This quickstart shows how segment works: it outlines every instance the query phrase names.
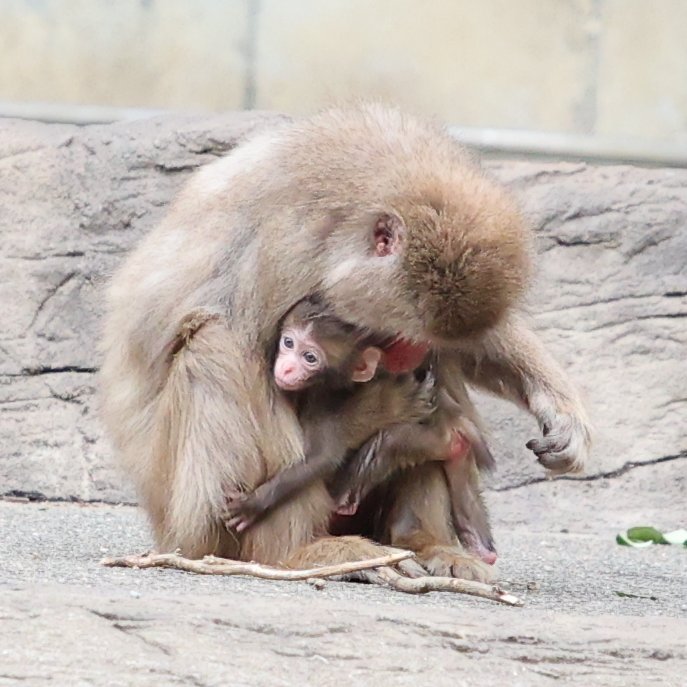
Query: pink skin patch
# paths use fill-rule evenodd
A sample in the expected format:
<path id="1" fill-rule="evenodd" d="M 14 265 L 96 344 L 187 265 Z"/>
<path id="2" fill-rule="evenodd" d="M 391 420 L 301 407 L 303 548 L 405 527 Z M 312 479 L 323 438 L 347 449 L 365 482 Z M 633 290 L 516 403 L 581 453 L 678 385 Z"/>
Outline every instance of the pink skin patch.
<path id="1" fill-rule="evenodd" d="M 453 430 L 451 439 L 449 446 L 448 454 L 446 459 L 450 461 L 463 459 L 467 454 L 471 447 L 469 440 L 460 432 L 456 430 Z"/>
<path id="2" fill-rule="evenodd" d="M 403 339 L 397 339 L 384 350 L 384 355 L 382 363 L 386 370 L 394 374 L 399 374 L 409 372 L 417 368 L 422 362 L 428 353 L 430 346 L 426 343 L 416 343 Z"/>
<path id="3" fill-rule="evenodd" d="M 498 558 L 497 553 L 488 548 L 481 541 L 478 536 L 471 532 L 467 533 L 464 533 L 464 537 L 461 538 L 466 549 L 479 558 L 485 563 L 489 565 L 495 564 Z"/>
<path id="4" fill-rule="evenodd" d="M 482 560 L 489 565 L 494 565 L 498 558 L 496 553 L 483 548 L 483 553 L 478 554 Z"/>
<path id="5" fill-rule="evenodd" d="M 356 503 L 351 503 L 349 504 L 343 504 L 336 508 L 335 513 L 341 516 L 351 516 L 357 514 L 358 504 Z"/>
<path id="6" fill-rule="evenodd" d="M 480 542 L 473 547 L 468 547 L 470 551 L 476 555 L 485 563 L 489 565 L 494 565 L 496 562 L 498 557 L 496 552 L 490 550 L 484 547 Z"/>

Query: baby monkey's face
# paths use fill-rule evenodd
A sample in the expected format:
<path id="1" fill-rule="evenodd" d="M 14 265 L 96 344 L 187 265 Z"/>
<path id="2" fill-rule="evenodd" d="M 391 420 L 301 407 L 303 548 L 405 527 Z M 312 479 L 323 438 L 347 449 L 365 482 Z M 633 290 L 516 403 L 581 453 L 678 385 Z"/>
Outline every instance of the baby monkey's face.
<path id="1" fill-rule="evenodd" d="M 304 389 L 312 385 L 323 373 L 327 366 L 327 357 L 325 351 L 313 336 L 311 324 L 298 327 L 285 327 L 281 334 L 278 351 L 274 366 L 274 378 L 278 387 L 287 391 L 296 391 Z"/>
<path id="2" fill-rule="evenodd" d="M 278 350 L 274 366 L 274 379 L 279 388 L 286 391 L 300 391 L 319 383 L 336 387 L 346 387 L 353 383 L 369 382 L 375 376 L 382 354 L 381 349 L 371 346 L 366 347 L 358 345 L 355 336 L 327 336 L 322 327 L 316 320 L 300 322 L 291 316 L 284 324 L 280 337 Z"/>

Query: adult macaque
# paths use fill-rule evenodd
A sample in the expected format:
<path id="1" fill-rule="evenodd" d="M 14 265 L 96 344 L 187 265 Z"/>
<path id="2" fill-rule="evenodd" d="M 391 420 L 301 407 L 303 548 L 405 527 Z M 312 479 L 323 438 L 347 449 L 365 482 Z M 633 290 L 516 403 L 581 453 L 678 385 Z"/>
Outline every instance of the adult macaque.
<path id="1" fill-rule="evenodd" d="M 441 391 L 435 395 L 434 378 L 429 369 L 422 370 L 422 378 L 407 374 L 395 377 L 382 373 L 376 376 L 381 350 L 366 343 L 364 333 L 332 316 L 326 305 L 318 299 L 308 298 L 296 305 L 287 315 L 282 326 L 274 367 L 275 384 L 283 390 L 294 393 L 294 401 L 304 434 L 305 459 L 284 469 L 252 492 L 230 494 L 227 510 L 227 524 L 241 532 L 273 508 L 317 479 L 325 479 L 340 513 L 353 514 L 361 498 L 398 469 L 430 460 L 448 461 L 445 469 L 451 488 L 454 475 L 458 475 L 461 490 L 464 486 L 464 468 L 453 469 L 449 463 L 465 458 L 472 444 L 489 468 L 494 460 L 474 423 L 464 417 L 461 407 Z M 378 432 L 379 439 L 353 460 L 333 479 L 336 469 L 343 465 L 348 454 Z M 495 559 L 489 532 L 481 543 L 480 554 L 490 546 L 490 563 Z M 486 520 L 486 512 L 476 523 Z M 441 409 L 433 407 L 439 401 Z"/>
<path id="2" fill-rule="evenodd" d="M 439 351 L 438 383 L 462 385 L 464 379 L 522 404 L 536 416 L 544 435 L 528 444 L 544 466 L 560 473 L 584 467 L 589 440 L 588 423 L 574 387 L 515 312 L 530 270 L 530 234 L 509 196 L 471 164 L 465 153 L 444 130 L 391 109 L 370 105 L 329 111 L 261 133 L 195 175 L 172 206 L 166 220 L 131 254 L 112 281 L 104 340 L 103 401 L 105 421 L 124 465 L 133 478 L 162 550 L 180 549 L 188 557 L 214 554 L 295 567 L 379 555 L 378 545 L 358 537 L 324 537 L 332 503 L 324 484 L 318 481 L 237 537 L 222 526 L 226 490 L 251 490 L 303 456 L 303 434 L 291 404 L 275 388 L 268 360 L 284 314 L 310 293 L 320 293 L 340 319 L 397 342 L 385 350 L 384 365 L 392 371 L 419 364 L 428 345 Z M 447 485 L 439 465 L 427 463 L 395 477 L 385 490 L 379 539 L 384 543 L 412 549 L 431 573 L 481 577 L 485 572 L 459 545 L 451 520 Z"/>

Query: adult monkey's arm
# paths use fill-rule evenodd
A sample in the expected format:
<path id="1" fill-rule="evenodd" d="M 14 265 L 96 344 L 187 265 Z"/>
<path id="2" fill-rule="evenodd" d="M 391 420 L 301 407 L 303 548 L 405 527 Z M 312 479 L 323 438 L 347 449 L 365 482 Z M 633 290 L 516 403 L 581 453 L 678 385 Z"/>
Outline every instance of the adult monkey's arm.
<path id="1" fill-rule="evenodd" d="M 543 466 L 556 473 L 577 472 L 584 469 L 590 448 L 591 428 L 584 406 L 577 391 L 568 376 L 548 352 L 538 337 L 518 315 L 512 315 L 483 339 L 478 349 L 462 351 L 460 355 L 464 373 L 469 381 L 495 394 L 513 401 L 529 410 L 539 423 L 543 436 L 529 441 L 526 446 L 533 451 Z"/>

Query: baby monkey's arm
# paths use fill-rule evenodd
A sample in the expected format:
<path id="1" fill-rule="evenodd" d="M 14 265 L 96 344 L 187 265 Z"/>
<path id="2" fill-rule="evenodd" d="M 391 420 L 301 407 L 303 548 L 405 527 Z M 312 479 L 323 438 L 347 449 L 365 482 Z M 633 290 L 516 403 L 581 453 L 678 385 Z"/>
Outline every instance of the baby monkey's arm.
<path id="1" fill-rule="evenodd" d="M 424 419 L 433 412 L 433 378 L 417 381 L 411 374 L 398 378 L 388 377 L 360 385 L 339 403 L 328 390 L 311 391 L 301 418 L 305 441 L 305 460 L 289 466 L 259 486 L 250 494 L 238 492 L 228 493 L 224 521 L 226 526 L 242 532 L 275 507 L 317 480 L 331 478 L 344 461 L 347 452 L 360 446 L 370 437 L 382 429 Z M 394 440 L 399 446 L 414 439 L 409 425 L 407 437 L 402 433 Z"/>
<path id="2" fill-rule="evenodd" d="M 226 494 L 227 500 L 224 521 L 226 526 L 240 532 L 245 530 L 276 507 L 318 479 L 322 479 L 333 473 L 344 459 L 346 448 L 336 423 L 327 421 L 322 423 L 319 431 L 310 436 L 306 435 L 306 455 L 304 461 L 290 465 L 259 486 L 251 493 L 234 492 Z"/>

